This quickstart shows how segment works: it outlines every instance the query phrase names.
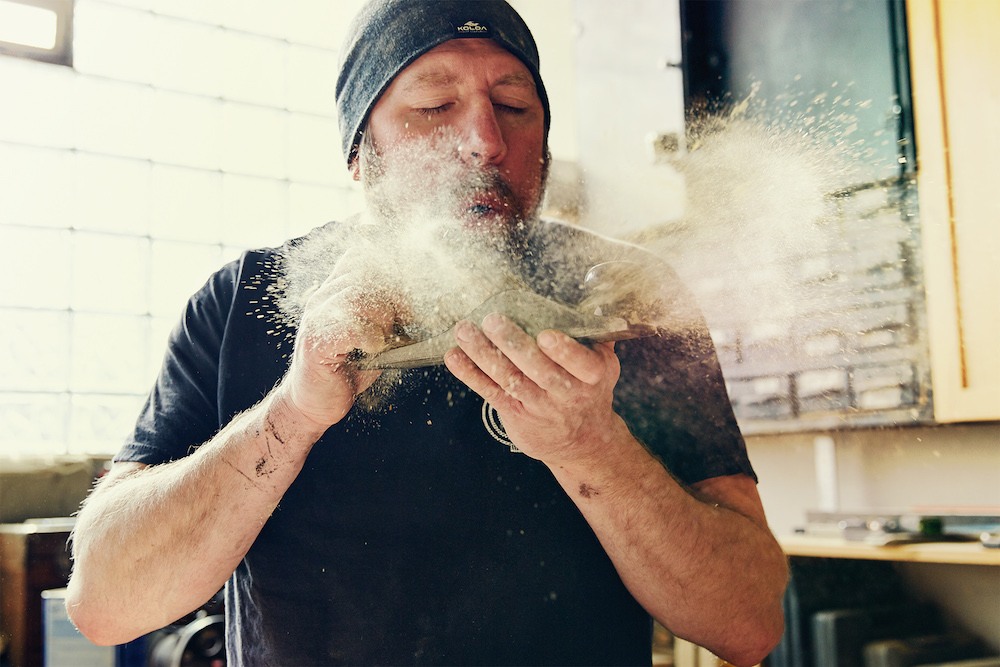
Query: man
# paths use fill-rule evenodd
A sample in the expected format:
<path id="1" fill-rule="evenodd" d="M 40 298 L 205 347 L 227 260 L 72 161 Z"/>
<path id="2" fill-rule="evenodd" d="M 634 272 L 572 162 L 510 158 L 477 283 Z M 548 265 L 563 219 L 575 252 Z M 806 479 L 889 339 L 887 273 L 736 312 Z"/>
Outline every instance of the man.
<path id="1" fill-rule="evenodd" d="M 352 27 L 337 91 L 345 151 L 354 176 L 365 183 L 370 209 L 363 221 L 328 228 L 277 251 L 254 251 L 220 271 L 191 299 L 135 432 L 78 515 L 67 607 L 82 633 L 101 644 L 121 643 L 170 623 L 226 587 L 228 660 L 235 665 L 376 664 L 649 664 L 650 617 L 735 663 L 752 664 L 764 657 L 781 635 L 785 561 L 766 524 L 753 477 L 704 327 L 687 316 L 677 285 L 664 275 L 664 309 L 685 320 L 683 326 L 647 338 L 587 345 L 551 328 L 530 336 L 503 312 L 454 323 L 454 343 L 440 366 L 386 373 L 363 363 L 402 338 L 420 335 L 419 300 L 404 297 L 408 277 L 393 264 L 373 273 L 361 240 L 377 238 L 411 201 L 434 196 L 456 163 L 476 177 L 460 193 L 447 237 L 473 238 L 516 284 L 572 304 L 584 299 L 582 266 L 637 257 L 638 252 L 568 227 L 535 221 L 547 164 L 548 107 L 534 43 L 524 23 L 503 0 L 377 0 L 365 7 Z M 456 160 L 409 165 L 418 185 L 385 191 L 392 174 L 406 170 L 411 146 L 443 147 Z M 302 253 L 328 261 L 319 284 L 299 285 L 294 266 Z M 295 341 L 289 360 L 276 329 Z"/>

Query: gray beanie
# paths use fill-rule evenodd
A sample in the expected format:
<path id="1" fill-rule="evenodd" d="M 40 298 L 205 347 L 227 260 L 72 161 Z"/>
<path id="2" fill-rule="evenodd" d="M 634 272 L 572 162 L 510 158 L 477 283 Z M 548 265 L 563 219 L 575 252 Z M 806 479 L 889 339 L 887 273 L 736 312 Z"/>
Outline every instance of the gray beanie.
<path id="1" fill-rule="evenodd" d="M 546 137 L 550 122 L 549 102 L 539 72 L 539 55 L 533 37 L 523 20 L 505 0 L 370 0 L 359 13 L 350 27 L 341 55 L 342 64 L 336 87 L 336 98 L 344 154 L 350 164 L 356 151 L 362 129 L 373 106 L 397 74 L 423 54 L 446 41 L 457 38 L 484 37 L 493 39 L 522 61 L 533 76 L 544 110 Z"/>

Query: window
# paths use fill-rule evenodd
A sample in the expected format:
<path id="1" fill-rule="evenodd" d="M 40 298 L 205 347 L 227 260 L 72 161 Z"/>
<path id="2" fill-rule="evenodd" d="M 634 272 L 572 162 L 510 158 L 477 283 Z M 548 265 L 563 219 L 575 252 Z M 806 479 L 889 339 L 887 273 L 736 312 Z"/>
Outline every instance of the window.
<path id="1" fill-rule="evenodd" d="M 0 0 L 0 54 L 26 58 L 68 66 L 72 66 L 72 30 L 73 0 Z"/>
<path id="2" fill-rule="evenodd" d="M 738 217 L 740 229 L 784 230 L 772 243 L 759 244 L 752 234 L 735 243 L 741 254 L 765 256 L 777 279 L 750 265 L 746 275 L 729 274 L 729 281 L 764 298 L 783 295 L 766 309 L 757 300 L 748 314 L 738 314 L 729 287 L 713 267 L 713 291 L 700 294 L 720 355 L 734 407 L 744 433 L 926 423 L 933 418 L 919 220 L 913 176 L 915 165 L 904 1 L 896 0 L 836 3 L 793 0 L 681 0 L 686 106 L 696 122 L 703 108 L 724 115 L 735 109 L 768 130 L 752 136 L 756 151 L 714 187 L 724 196 L 736 191 L 740 204 L 726 212 L 722 199 L 712 202 L 712 215 Z M 808 189 L 798 190 L 795 178 L 812 172 L 808 162 L 796 163 L 795 149 L 829 143 L 849 169 L 828 162 L 816 164 L 825 193 L 821 203 Z M 765 201 L 753 199 L 747 191 L 766 193 L 785 164 L 793 167 Z M 737 169 L 773 174 L 757 182 L 740 173 Z M 792 204 L 798 192 L 806 193 L 799 205 Z M 785 142 L 783 130 L 796 140 Z"/>

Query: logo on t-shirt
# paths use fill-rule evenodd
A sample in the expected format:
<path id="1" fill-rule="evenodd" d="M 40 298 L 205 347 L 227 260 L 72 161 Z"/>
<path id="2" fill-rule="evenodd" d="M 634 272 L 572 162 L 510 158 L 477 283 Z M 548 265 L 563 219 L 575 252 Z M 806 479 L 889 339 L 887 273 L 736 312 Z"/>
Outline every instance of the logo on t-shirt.
<path id="1" fill-rule="evenodd" d="M 511 452 L 517 453 L 522 451 L 511 441 L 503 426 L 497 411 L 488 402 L 484 401 L 482 408 L 482 418 L 485 427 L 490 436 L 502 444 L 508 446 Z"/>

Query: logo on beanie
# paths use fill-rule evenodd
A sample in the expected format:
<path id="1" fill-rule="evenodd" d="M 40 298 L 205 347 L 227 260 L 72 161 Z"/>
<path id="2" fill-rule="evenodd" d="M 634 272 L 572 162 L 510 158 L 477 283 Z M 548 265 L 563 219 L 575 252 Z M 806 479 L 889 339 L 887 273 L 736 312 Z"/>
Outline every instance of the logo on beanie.
<path id="1" fill-rule="evenodd" d="M 462 36 L 482 36 L 489 33 L 489 28 L 486 26 L 475 21 L 469 21 L 456 27 L 456 31 Z"/>

